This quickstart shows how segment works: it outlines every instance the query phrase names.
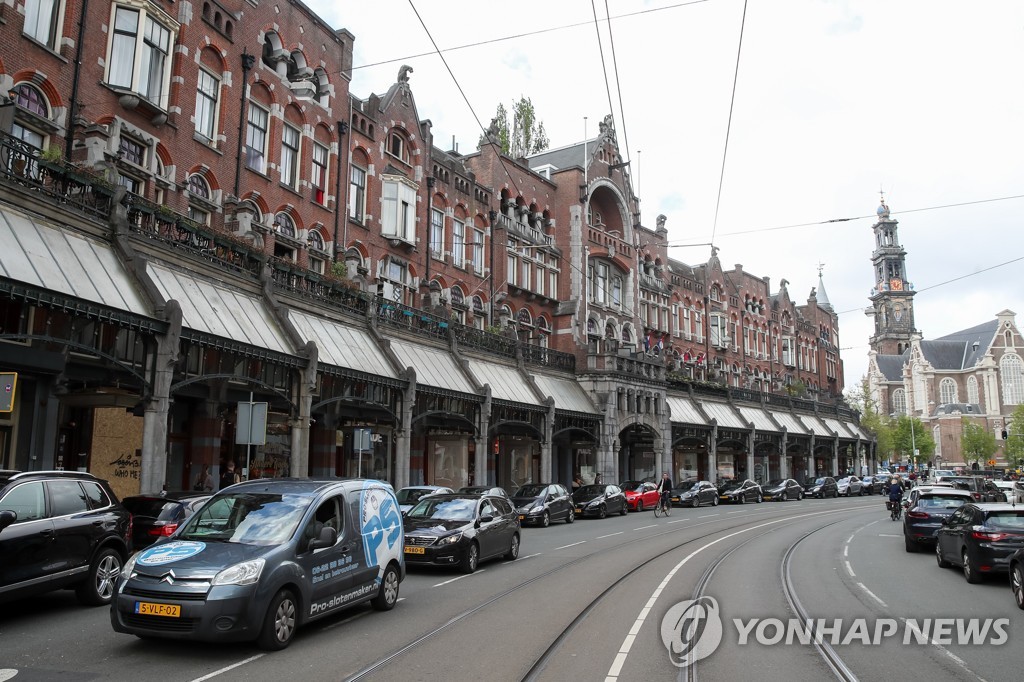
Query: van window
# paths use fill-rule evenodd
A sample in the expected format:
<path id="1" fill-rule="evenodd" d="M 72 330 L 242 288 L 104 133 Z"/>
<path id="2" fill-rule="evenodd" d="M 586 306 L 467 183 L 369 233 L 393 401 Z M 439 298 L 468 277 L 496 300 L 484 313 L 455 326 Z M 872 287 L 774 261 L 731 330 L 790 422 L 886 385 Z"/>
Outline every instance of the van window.
<path id="1" fill-rule="evenodd" d="M 343 534 L 343 520 L 342 511 L 343 505 L 338 497 L 332 497 L 321 504 L 317 509 L 312 519 L 309 521 L 305 530 L 305 536 L 308 541 L 319 537 L 321 530 L 325 527 L 333 527 L 338 533 L 339 539 Z"/>

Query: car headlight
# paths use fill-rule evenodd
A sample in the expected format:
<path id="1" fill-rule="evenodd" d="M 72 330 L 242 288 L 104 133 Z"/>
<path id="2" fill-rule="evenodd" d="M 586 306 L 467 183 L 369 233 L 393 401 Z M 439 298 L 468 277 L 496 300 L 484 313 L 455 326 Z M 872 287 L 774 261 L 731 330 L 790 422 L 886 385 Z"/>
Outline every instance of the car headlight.
<path id="1" fill-rule="evenodd" d="M 247 585 L 256 583 L 259 579 L 265 564 L 265 559 L 256 559 L 249 561 L 245 561 L 222 570 L 215 576 L 212 582 L 213 585 Z"/>
<path id="2" fill-rule="evenodd" d="M 462 539 L 463 534 L 462 532 L 458 532 L 451 535 L 446 536 L 438 540 L 436 544 L 440 546 L 455 544 Z"/>
<path id="3" fill-rule="evenodd" d="M 544 504 L 540 502 L 536 502 L 530 509 L 530 513 L 538 513 L 544 510 Z"/>
<path id="4" fill-rule="evenodd" d="M 601 502 L 604 501 L 599 498 L 596 498 L 587 503 L 588 508 L 589 507 L 596 507 L 600 506 Z"/>
<path id="5" fill-rule="evenodd" d="M 130 578 L 134 572 L 134 568 L 136 564 L 136 559 L 137 555 L 134 555 L 128 559 L 123 566 L 120 574 L 120 578 L 122 582 Z"/>

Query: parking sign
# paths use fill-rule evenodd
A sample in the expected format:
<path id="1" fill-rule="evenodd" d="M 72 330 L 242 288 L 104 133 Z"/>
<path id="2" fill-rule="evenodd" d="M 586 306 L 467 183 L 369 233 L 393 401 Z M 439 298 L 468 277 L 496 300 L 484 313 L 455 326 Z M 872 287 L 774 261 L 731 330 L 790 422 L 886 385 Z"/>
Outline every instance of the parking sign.
<path id="1" fill-rule="evenodd" d="M 13 372 L 0 372 L 0 413 L 9 413 L 13 411 L 17 384 L 17 373 Z"/>

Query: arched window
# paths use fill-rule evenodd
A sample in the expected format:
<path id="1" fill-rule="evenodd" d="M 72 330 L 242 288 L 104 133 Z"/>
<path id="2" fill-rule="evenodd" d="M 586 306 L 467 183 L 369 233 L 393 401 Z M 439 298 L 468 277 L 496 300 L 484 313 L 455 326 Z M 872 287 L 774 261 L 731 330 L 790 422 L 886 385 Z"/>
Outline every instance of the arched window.
<path id="1" fill-rule="evenodd" d="M 325 243 L 323 237 L 318 230 L 314 229 L 309 231 L 307 238 L 308 246 L 312 249 L 320 251 L 325 251 Z"/>
<path id="2" fill-rule="evenodd" d="M 517 315 L 517 320 L 521 325 L 532 326 L 533 322 L 532 316 L 528 309 L 522 308 Z"/>
<path id="3" fill-rule="evenodd" d="M 1024 403 L 1024 365 L 1019 355 L 1012 353 L 1007 353 L 1000 359 L 1000 373 L 1003 396 L 1003 404 L 1008 405 L 1016 405 Z"/>
<path id="4" fill-rule="evenodd" d="M 191 195 L 204 200 L 210 200 L 210 188 L 205 178 L 198 174 L 193 174 L 189 176 L 187 183 L 187 189 Z"/>
<path id="5" fill-rule="evenodd" d="M 465 307 L 465 299 L 464 294 L 460 288 L 456 286 L 451 288 L 451 302 L 453 306 Z"/>
<path id="6" fill-rule="evenodd" d="M 941 404 L 952 404 L 958 402 L 958 393 L 956 383 L 952 378 L 947 377 L 940 380 L 940 398 Z"/>
<path id="7" fill-rule="evenodd" d="M 275 229 L 278 233 L 287 237 L 296 238 L 296 230 L 294 221 L 288 214 L 283 212 L 276 215 L 274 225 Z"/>
<path id="8" fill-rule="evenodd" d="M 974 375 L 968 377 L 967 382 L 967 402 L 973 404 L 980 404 L 979 389 L 977 379 Z"/>
<path id="9" fill-rule="evenodd" d="M 11 90 L 11 94 L 17 106 L 27 111 L 45 118 L 49 118 L 49 106 L 45 97 L 38 89 L 27 83 L 21 83 Z"/>
<path id="10" fill-rule="evenodd" d="M 893 411 L 897 416 L 906 415 L 907 413 L 907 402 L 905 389 L 899 388 L 893 391 L 891 398 Z"/>

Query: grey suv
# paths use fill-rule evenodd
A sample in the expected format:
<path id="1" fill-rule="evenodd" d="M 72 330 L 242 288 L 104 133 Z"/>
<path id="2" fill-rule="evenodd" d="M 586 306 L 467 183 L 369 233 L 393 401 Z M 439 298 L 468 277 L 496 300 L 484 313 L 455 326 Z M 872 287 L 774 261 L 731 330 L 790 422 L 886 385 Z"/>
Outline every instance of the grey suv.
<path id="1" fill-rule="evenodd" d="M 52 471 L 20 472 L 0 471 L 0 558 L 0 603 L 58 589 L 74 587 L 79 600 L 86 605 L 108 605 L 113 598 L 116 580 L 131 549 L 131 515 L 119 502 L 107 483 L 87 473 Z"/>

